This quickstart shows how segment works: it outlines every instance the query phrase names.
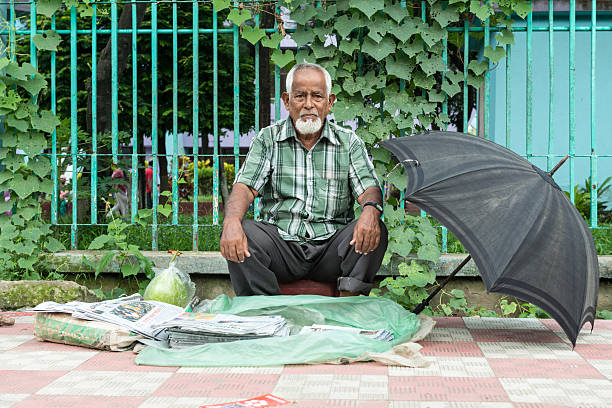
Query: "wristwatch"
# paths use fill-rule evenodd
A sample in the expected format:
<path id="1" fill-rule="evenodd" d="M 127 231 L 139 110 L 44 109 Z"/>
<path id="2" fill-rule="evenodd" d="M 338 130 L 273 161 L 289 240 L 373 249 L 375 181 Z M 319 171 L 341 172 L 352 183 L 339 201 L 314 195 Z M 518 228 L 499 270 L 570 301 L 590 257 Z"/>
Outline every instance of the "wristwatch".
<path id="1" fill-rule="evenodd" d="M 372 206 L 376 208 L 381 214 L 383 213 L 383 209 L 381 205 L 375 202 L 367 202 L 362 205 L 362 208 L 364 208 L 367 206 Z"/>

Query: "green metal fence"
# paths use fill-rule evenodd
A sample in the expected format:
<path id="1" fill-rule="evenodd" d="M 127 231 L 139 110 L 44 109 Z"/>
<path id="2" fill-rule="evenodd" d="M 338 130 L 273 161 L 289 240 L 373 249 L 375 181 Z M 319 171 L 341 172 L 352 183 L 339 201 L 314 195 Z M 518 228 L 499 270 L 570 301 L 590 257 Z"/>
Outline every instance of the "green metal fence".
<path id="1" fill-rule="evenodd" d="M 153 181 L 157 179 L 160 169 L 156 158 L 159 154 L 159 137 L 163 130 L 171 131 L 173 137 L 171 187 L 172 216 L 167 223 L 161 223 L 158 210 L 159 201 L 157 182 L 153 183 L 152 249 L 157 249 L 158 231 L 165 226 L 184 226 L 192 229 L 193 247 L 197 251 L 199 230 L 220 224 L 219 192 L 220 184 L 220 162 L 222 158 L 232 159 L 237 171 L 241 154 L 239 149 L 241 88 L 240 83 L 240 35 L 238 26 L 218 26 L 216 13 L 210 6 L 210 1 L 187 0 L 170 2 L 142 1 L 100 1 L 92 3 L 93 13 L 87 26 L 78 26 L 77 6 L 56 13 L 70 13 L 70 27 L 56 28 L 56 15 L 50 19 L 50 25 L 43 27 L 36 14 L 36 2 L 11 0 L 0 3 L 9 27 L 0 32 L 14 45 L 16 41 L 30 42 L 30 62 L 37 67 L 37 53 L 32 38 L 47 28 L 55 29 L 63 41 L 61 47 L 70 47 L 70 95 L 59 95 L 56 88 L 59 77 L 55 51 L 51 52 L 49 61 L 50 103 L 52 111 L 56 111 L 58 98 L 70 98 L 70 152 L 58 151 L 56 132 L 52 137 L 49 154 L 52 164 L 53 192 L 50 211 L 52 225 L 69 225 L 71 229 L 71 246 L 76 249 L 79 228 L 86 225 L 102 225 L 105 221 L 99 216 L 98 205 L 100 200 L 98 179 L 99 161 L 107 155 L 117 164 L 120 158 L 130 159 L 131 198 L 130 221 L 135 222 L 138 210 L 144 204 L 138 202 L 138 167 L 142 165 L 146 155 L 138 152 L 137 145 L 142 142 L 142 135 L 147 133 L 152 137 Z M 591 181 L 591 227 L 597 228 L 597 163 L 599 156 L 611 157 L 611 152 L 599 152 L 597 148 L 595 105 L 596 40 L 597 32 L 612 31 L 612 26 L 597 26 L 596 0 L 591 1 L 591 25 L 576 27 L 576 0 L 569 1 L 569 25 L 555 25 L 552 0 L 548 0 L 548 25 L 534 26 L 532 14 L 527 17 L 526 24 L 512 29 L 516 33 L 525 33 L 527 63 L 523 72 L 511 72 L 512 46 L 506 46 L 505 107 L 505 144 L 510 147 L 512 128 L 511 84 L 514 75 L 526 75 L 525 156 L 530 160 L 544 157 L 549 169 L 564 155 L 553 153 L 553 134 L 554 53 L 553 38 L 557 32 L 569 32 L 569 138 L 568 143 L 570 186 L 574 186 L 575 137 L 575 46 L 576 31 L 591 31 L 591 99 L 590 134 L 591 152 L 589 156 Z M 142 56 L 138 48 L 138 38 L 150 38 L 151 127 L 143 130 L 138 121 L 138 84 L 142 74 L 137 63 L 131 63 L 132 71 L 121 75 L 131 75 L 132 122 L 131 127 L 132 153 L 121 153 L 119 115 L 123 101 L 119 99 L 118 35 L 131 34 L 131 60 L 137 62 Z M 189 131 L 193 139 L 194 182 L 198 180 L 198 160 L 210 158 L 213 164 L 213 198 L 211 223 L 200 224 L 198 218 L 198 182 L 193 185 L 193 221 L 187 224 L 179 224 L 178 135 L 180 131 Z M 548 151 L 534 153 L 533 114 L 533 55 L 532 36 L 533 32 L 549 32 L 549 118 Z M 112 146 L 110 153 L 100 153 L 96 101 L 99 90 L 97 77 L 98 47 L 110 39 L 111 45 Z M 178 98 L 178 80 L 177 51 L 179 42 L 188 36 L 193 40 L 191 77 L 193 84 L 192 106 L 183 106 Z M 158 100 L 159 86 L 158 73 L 159 38 L 172 37 L 173 64 L 171 89 L 173 94 L 171 106 L 160 106 Z M 78 117 L 77 94 L 84 81 L 90 81 L 92 102 L 91 145 L 88 151 L 78 150 Z M 481 26 L 471 26 L 467 20 L 462 27 L 451 27 L 448 31 L 461 33 L 465 39 L 463 53 L 464 62 L 463 111 L 469 112 L 467 76 L 467 62 L 474 57 L 470 49 L 469 32 L 484 33 L 484 46 L 488 45 L 492 34 L 500 31 L 502 27 L 491 27 L 488 21 Z M 61 159 L 67 159 L 72 165 L 72 204 L 71 222 L 62 224 L 58 217 L 59 173 Z M 219 145 L 219 98 L 233 98 L 233 119 L 234 141 L 232 154 L 222 154 Z M 213 62 L 211 67 L 213 90 L 212 106 L 199 98 L 201 75 L 199 43 L 203 37 L 212 43 Z M 90 219 L 84 222 L 77 217 L 78 188 L 76 183 L 79 166 L 83 160 L 89 160 L 91 168 L 90 193 Z M 200 116 L 203 109 L 212 109 L 214 142 L 211 154 L 199 152 Z M 260 45 L 254 45 L 254 131 L 260 130 L 259 111 L 264 102 L 260 97 Z M 491 138 L 490 119 L 491 79 L 487 71 L 483 87 L 478 92 L 483 93 L 482 120 L 478 127 L 485 138 Z M 233 66 L 220 65 L 218 46 L 220 35 L 233 38 Z M 219 71 L 233 71 L 233 91 L 231 95 L 219 95 Z M 150 27 L 137 28 L 137 4 L 150 2 Z M 274 86 L 274 118 L 280 119 L 280 70 L 277 65 L 273 70 Z M 78 53 L 77 40 L 83 36 L 91 37 L 91 60 L 83 60 Z M 131 28 L 118 28 L 118 11 L 127 5 L 132 7 Z M 192 20 L 189 24 L 179 25 L 178 6 L 191 3 Z M 172 27 L 158 27 L 159 9 L 171 6 Z M 172 129 L 160 129 L 159 124 L 160 109 L 172 111 Z M 200 20 L 203 12 L 212 12 L 212 26 L 203 28 Z M 91 66 L 88 78 L 77 77 L 78 67 L 84 64 Z M 110 27 L 100 23 L 102 11 L 110 14 Z M 192 122 L 188 123 L 181 119 L 181 112 L 191 110 Z M 421 14 L 425 21 L 428 3 L 420 0 Z M 446 229 L 442 227 L 444 252 L 447 248 Z M 463 128 L 468 128 L 468 114 L 463 114 Z M 201 134 L 203 146 L 207 142 L 207 135 Z M 447 64 L 447 48 L 442 56 Z M 443 112 L 448 112 L 448 105 L 443 103 Z M 255 16 L 255 23 L 259 24 L 261 16 Z M 276 32 L 275 28 L 268 28 L 266 32 Z M 571 200 L 575 192 L 570 187 Z"/>

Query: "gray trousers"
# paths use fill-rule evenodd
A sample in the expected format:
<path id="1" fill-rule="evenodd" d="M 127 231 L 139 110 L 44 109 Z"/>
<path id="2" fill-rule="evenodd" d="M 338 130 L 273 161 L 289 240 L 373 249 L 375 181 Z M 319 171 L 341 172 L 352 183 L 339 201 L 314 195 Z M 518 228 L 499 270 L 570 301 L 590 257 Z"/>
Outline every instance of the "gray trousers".
<path id="1" fill-rule="evenodd" d="M 280 295 L 279 283 L 287 283 L 303 279 L 325 282 L 337 282 L 338 290 L 366 294 L 371 290 L 373 280 L 380 266 L 388 244 L 387 231 L 384 223 L 380 222 L 381 234 L 379 246 L 367 255 L 362 255 L 355 252 L 354 247 L 350 245 L 356 221 L 351 222 L 324 241 L 313 241 L 302 243 L 282 240 L 276 226 L 266 223 L 246 219 L 241 222 L 248 241 L 248 247 L 251 257 L 245 258 L 243 263 L 228 261 L 228 268 L 235 293 L 239 296 L 262 295 Z"/>

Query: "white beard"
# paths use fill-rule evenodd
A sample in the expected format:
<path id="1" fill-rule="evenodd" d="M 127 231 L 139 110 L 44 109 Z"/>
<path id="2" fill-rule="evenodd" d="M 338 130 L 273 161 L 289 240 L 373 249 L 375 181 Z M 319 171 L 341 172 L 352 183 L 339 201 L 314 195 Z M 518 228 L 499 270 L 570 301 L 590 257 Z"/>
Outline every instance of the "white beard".
<path id="1" fill-rule="evenodd" d="M 309 135 L 317 133 L 321 129 L 323 124 L 320 118 L 318 118 L 311 120 L 304 120 L 300 118 L 295 123 L 296 130 L 301 134 L 305 135 Z"/>

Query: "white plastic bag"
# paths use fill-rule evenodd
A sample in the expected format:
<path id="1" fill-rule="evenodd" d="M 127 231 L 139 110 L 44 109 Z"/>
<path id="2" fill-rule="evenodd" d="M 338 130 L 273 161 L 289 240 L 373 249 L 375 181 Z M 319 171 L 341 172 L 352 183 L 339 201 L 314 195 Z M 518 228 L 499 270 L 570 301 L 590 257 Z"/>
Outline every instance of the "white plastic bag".
<path id="1" fill-rule="evenodd" d="M 151 281 L 146 288 L 143 296 L 145 300 L 153 300 L 167 303 L 182 307 L 186 307 L 192 299 L 195 293 L 195 285 L 190 279 L 189 275 L 176 267 L 172 261 L 167 269 L 155 269 L 156 275 Z"/>

